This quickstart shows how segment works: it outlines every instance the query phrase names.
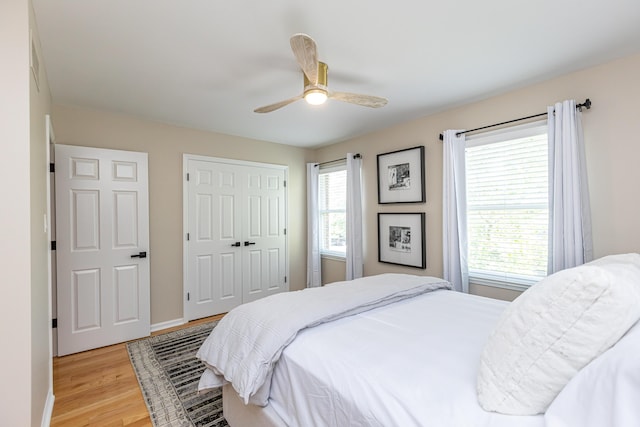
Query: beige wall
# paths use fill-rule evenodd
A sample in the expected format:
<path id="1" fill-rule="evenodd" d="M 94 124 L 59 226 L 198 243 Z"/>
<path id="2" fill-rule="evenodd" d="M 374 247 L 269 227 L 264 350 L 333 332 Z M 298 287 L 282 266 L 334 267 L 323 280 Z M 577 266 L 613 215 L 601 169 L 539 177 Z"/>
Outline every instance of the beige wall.
<path id="1" fill-rule="evenodd" d="M 0 424 L 10 426 L 41 426 L 47 418 L 45 411 L 51 376 L 49 352 L 49 336 L 47 268 L 47 240 L 44 231 L 44 213 L 46 209 L 46 163 L 43 156 L 45 151 L 43 125 L 50 103 L 44 68 L 41 74 L 42 84 L 40 93 L 35 90 L 29 64 L 29 29 L 35 24 L 29 0 L 8 0 L 3 2 L 0 18 L 0 50 L 3 54 L 0 70 L 0 118 L 0 143 L 3 154 L 0 158 L 0 192 L 4 204 L 0 212 L 0 261 L 0 336 L 11 348 L 0 353 L 0 369 L 2 381 L 0 388 Z M 33 26 L 35 39 L 37 44 L 37 29 Z"/>
<path id="2" fill-rule="evenodd" d="M 337 260 L 334 258 L 322 257 L 321 262 L 322 282 L 323 284 L 332 283 L 338 281 L 344 281 L 346 274 L 346 260 Z"/>
<path id="3" fill-rule="evenodd" d="M 11 343 L 11 351 L 0 351 L 1 390 L 0 409 L 3 425 L 31 426 L 31 278 L 29 174 L 30 165 L 29 154 L 29 59 L 27 48 L 29 23 L 28 3 L 22 0 L 9 0 L 3 3 L 0 19 L 0 50 L 3 56 L 0 72 L 0 116 L 2 120 L 0 127 L 0 142 L 2 149 L 0 160 L 0 192 L 4 205 L 0 211 L 0 259 L 2 263 L 0 270 L 0 335 L 5 343 Z"/>
<path id="4" fill-rule="evenodd" d="M 150 176 L 152 274 L 152 322 L 157 323 L 182 317 L 181 166 L 182 153 L 187 153 L 286 164 L 290 167 L 290 217 L 291 289 L 301 289 L 305 281 L 305 244 L 301 236 L 305 236 L 304 179 L 304 162 L 310 160 L 322 161 L 342 157 L 347 151 L 363 154 L 365 275 L 388 271 L 407 272 L 442 276 L 441 224 L 442 148 L 438 136 L 442 130 L 452 128 L 470 128 L 545 111 L 546 105 L 572 97 L 580 102 L 589 96 L 595 105 L 583 115 L 592 204 L 595 256 L 639 250 L 640 223 L 635 220 L 640 212 L 640 202 L 633 191 L 640 172 L 634 165 L 640 146 L 633 141 L 639 127 L 632 105 L 640 90 L 634 79 L 640 68 L 640 56 L 636 55 L 478 102 L 402 124 L 382 131 L 311 151 L 235 137 L 180 128 L 109 113 L 62 106 L 54 107 L 54 119 L 58 142 L 71 144 L 149 152 Z M 427 203 L 412 205 L 377 205 L 376 154 L 425 144 Z M 426 212 L 427 269 L 421 270 L 379 263 L 377 259 L 377 212 Z M 344 262 L 324 259 L 323 264 L 324 283 L 344 278 Z M 513 299 L 519 293 L 473 285 L 471 292 L 498 298 Z"/>
<path id="5" fill-rule="evenodd" d="M 56 136 L 56 143 L 146 152 L 149 156 L 150 240 L 151 278 L 151 323 L 155 324 L 183 318 L 183 280 L 182 259 L 183 247 L 182 196 L 183 176 L 182 169 L 183 153 L 287 165 L 289 169 L 288 204 L 289 224 L 290 290 L 303 289 L 306 283 L 306 174 L 305 164 L 313 151 L 293 147 L 178 127 L 106 112 L 56 105 L 53 115 Z"/>
<path id="6" fill-rule="evenodd" d="M 44 223 L 47 212 L 47 176 L 49 172 L 47 161 L 46 116 L 51 110 L 51 98 L 44 63 L 40 54 L 40 46 L 33 8 L 30 6 L 30 25 L 38 53 L 40 65 L 38 85 L 32 73 L 30 79 L 30 185 L 31 259 L 31 341 L 32 355 L 31 359 L 32 371 L 32 423 L 38 426 L 44 410 L 51 411 L 51 406 L 45 408 L 45 402 L 49 405 L 53 404 L 52 373 L 52 363 L 50 355 L 50 336 L 51 330 L 50 303 L 50 293 L 48 277 L 49 249 L 50 244 Z M 44 416 L 50 416 L 49 412 Z"/>
<path id="7" fill-rule="evenodd" d="M 640 54 L 629 57 L 457 108 L 317 150 L 318 162 L 343 156 L 347 152 L 360 152 L 363 156 L 365 251 L 365 274 L 369 275 L 387 271 L 398 271 L 438 276 L 442 276 L 442 188 L 442 147 L 437 135 L 447 129 L 467 129 L 544 112 L 547 105 L 570 98 L 582 103 L 587 96 L 593 103 L 592 109 L 583 113 L 583 122 L 588 168 L 593 226 L 594 253 L 597 258 L 612 253 L 640 252 L 640 196 L 637 189 L 640 178 L 638 163 L 640 156 L 640 121 L 635 104 L 640 97 L 638 78 L 640 74 Z M 376 154 L 425 144 L 426 150 L 426 203 L 414 205 L 377 205 Z M 394 212 L 427 212 L 427 270 L 418 270 L 377 263 L 377 212 Z M 512 300 L 518 293 L 472 285 L 471 292 Z M 328 269 L 331 277 L 342 268 L 340 264 L 325 259 L 323 273 Z"/>

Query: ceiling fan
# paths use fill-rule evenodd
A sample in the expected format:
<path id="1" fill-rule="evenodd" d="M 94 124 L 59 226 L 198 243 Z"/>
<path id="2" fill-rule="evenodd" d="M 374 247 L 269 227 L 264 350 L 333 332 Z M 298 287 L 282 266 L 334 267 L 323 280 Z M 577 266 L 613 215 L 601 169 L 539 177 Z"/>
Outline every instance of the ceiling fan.
<path id="1" fill-rule="evenodd" d="M 309 36 L 303 33 L 293 34 L 290 40 L 292 50 L 303 72 L 304 82 L 304 88 L 303 93 L 294 97 L 272 104 L 255 109 L 254 112 L 259 113 L 268 113 L 283 107 L 303 98 L 310 104 L 315 105 L 319 105 L 325 102 L 328 98 L 359 105 L 374 108 L 378 108 L 387 104 L 386 98 L 351 93 L 330 91 L 327 85 L 328 65 L 317 60 L 316 42 Z"/>

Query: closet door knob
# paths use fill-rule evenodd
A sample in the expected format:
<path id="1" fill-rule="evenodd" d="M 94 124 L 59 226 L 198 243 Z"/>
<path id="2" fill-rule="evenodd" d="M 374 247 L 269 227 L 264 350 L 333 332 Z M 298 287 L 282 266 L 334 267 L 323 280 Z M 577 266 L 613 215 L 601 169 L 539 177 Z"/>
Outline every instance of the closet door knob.
<path id="1" fill-rule="evenodd" d="M 257 243 L 253 242 L 245 241 L 244 244 L 244 246 L 254 245 Z"/>

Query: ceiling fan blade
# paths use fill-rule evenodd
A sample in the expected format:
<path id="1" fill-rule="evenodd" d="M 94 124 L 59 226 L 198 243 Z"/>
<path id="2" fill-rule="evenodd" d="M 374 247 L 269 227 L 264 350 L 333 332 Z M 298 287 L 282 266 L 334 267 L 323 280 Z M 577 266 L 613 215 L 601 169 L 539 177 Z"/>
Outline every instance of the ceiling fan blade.
<path id="1" fill-rule="evenodd" d="M 318 81 L 318 68 L 317 49 L 315 41 L 309 36 L 303 33 L 293 34 L 290 40 L 291 47 L 298 63 L 306 76 L 311 83 L 315 85 Z"/>
<path id="2" fill-rule="evenodd" d="M 303 98 L 303 95 L 297 95 L 297 96 L 272 104 L 255 109 L 254 112 L 259 113 L 266 113 L 274 111 L 290 104 L 294 102 Z"/>
<path id="3" fill-rule="evenodd" d="M 378 108 L 383 106 L 387 104 L 387 99 L 379 97 L 373 96 L 342 92 L 332 92 L 329 94 L 329 98 L 334 99 L 341 101 L 359 105 L 374 108 Z"/>

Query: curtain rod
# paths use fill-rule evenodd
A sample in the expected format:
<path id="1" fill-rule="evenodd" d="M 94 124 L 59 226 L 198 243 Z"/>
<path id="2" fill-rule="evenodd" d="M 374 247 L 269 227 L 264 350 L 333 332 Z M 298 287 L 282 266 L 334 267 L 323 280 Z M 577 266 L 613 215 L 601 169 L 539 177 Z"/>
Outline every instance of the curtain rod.
<path id="1" fill-rule="evenodd" d="M 456 136 L 459 136 L 463 134 L 476 131 L 511 123 L 515 122 L 529 119 L 537 117 L 546 116 L 548 112 L 538 114 L 511 120 L 481 127 L 456 133 Z M 587 98 L 584 103 L 576 105 L 576 108 L 582 111 L 582 108 L 590 109 L 592 104 L 589 98 Z M 443 134 L 439 134 L 439 138 L 442 142 L 444 138 Z"/>
<path id="2" fill-rule="evenodd" d="M 328 164 L 344 161 L 346 160 L 346 156 L 345 158 L 336 159 L 315 164 L 316 167 Z M 361 158 L 361 154 L 357 153 L 353 155 L 353 158 Z"/>

